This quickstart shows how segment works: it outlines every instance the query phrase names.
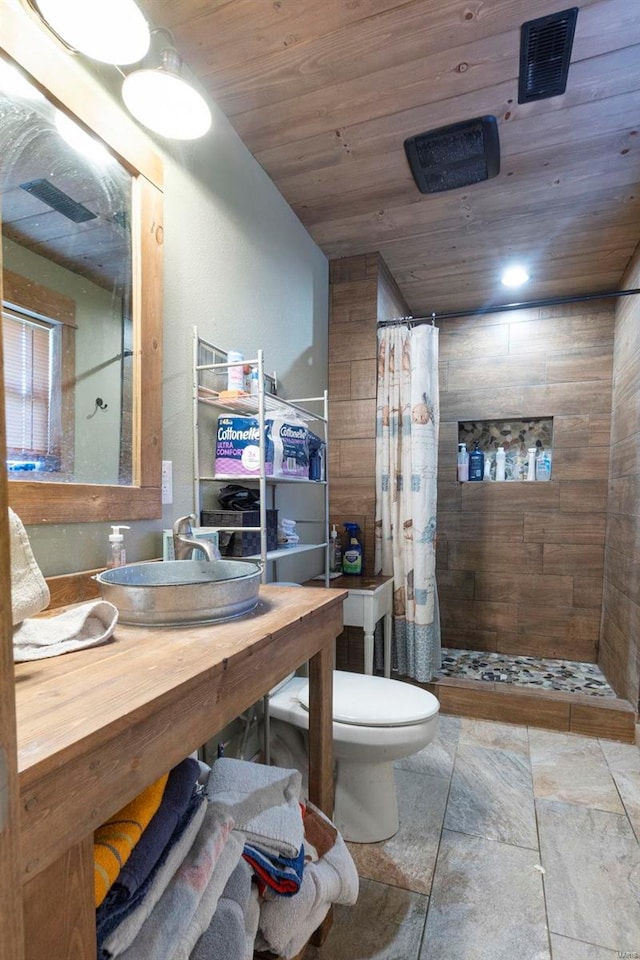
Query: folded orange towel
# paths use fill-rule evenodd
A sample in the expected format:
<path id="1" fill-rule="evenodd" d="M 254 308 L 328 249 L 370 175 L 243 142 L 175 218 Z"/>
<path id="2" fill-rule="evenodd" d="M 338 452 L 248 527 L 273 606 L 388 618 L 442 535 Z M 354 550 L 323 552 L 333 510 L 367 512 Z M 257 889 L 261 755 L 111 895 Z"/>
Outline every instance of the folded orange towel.
<path id="1" fill-rule="evenodd" d="M 94 832 L 94 888 L 96 908 L 101 904 L 151 819 L 158 809 L 161 802 L 168 777 L 167 773 L 157 780 Z"/>

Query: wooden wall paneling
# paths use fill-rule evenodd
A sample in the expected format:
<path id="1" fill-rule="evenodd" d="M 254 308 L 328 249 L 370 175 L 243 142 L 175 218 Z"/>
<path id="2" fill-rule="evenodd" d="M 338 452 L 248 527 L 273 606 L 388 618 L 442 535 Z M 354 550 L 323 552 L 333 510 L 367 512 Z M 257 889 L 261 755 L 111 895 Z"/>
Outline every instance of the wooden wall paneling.
<path id="1" fill-rule="evenodd" d="M 537 358 L 533 359 L 527 357 L 517 358 L 505 357 L 482 357 L 471 359 L 460 359 L 450 358 L 448 364 L 447 391 L 461 391 L 468 390 L 470 384 L 490 385 L 493 383 L 503 388 L 512 385 L 535 384 L 545 377 L 546 360 Z"/>
<path id="2" fill-rule="evenodd" d="M 559 448 L 554 444 L 552 469 L 555 480 L 571 480 L 579 481 L 588 480 L 607 480 L 609 473 L 609 464 L 610 450 L 609 446 L 589 446 L 584 455 L 580 455 L 576 448 Z"/>
<path id="3" fill-rule="evenodd" d="M 375 439 L 376 419 L 375 420 L 376 407 L 375 398 L 363 400 L 330 401 L 329 424 L 329 435 L 332 440 L 340 439 Z"/>
<path id="4" fill-rule="evenodd" d="M 600 544 L 595 545 L 546 543 L 543 547 L 543 555 L 542 572 L 547 575 L 571 576 L 577 574 L 584 577 L 602 578 L 604 563 L 604 547 Z"/>
<path id="5" fill-rule="evenodd" d="M 331 321 L 328 349 L 329 355 L 329 364 L 355 360 L 370 359 L 376 358 L 375 317 L 368 321 L 336 322 Z"/>
<path id="6" fill-rule="evenodd" d="M 524 387 L 519 386 L 499 387 L 490 388 L 488 384 L 486 388 L 477 386 L 470 390 L 449 391 L 440 395 L 440 407 L 441 417 L 446 420 L 456 419 L 463 421 L 520 418 L 524 408 Z M 535 410 L 534 416 L 547 415 L 547 411 L 536 408 L 525 408 Z"/>
<path id="7" fill-rule="evenodd" d="M 571 604 L 573 591 L 573 584 L 571 576 L 548 575 L 496 573 L 479 571 L 475 575 L 475 596 L 477 600 L 523 603 L 534 603 L 538 601 L 546 606 L 567 606 Z"/>
<path id="8" fill-rule="evenodd" d="M 640 450 L 636 439 L 632 434 L 613 444 L 611 448 L 610 475 L 613 478 L 618 478 L 622 476 L 631 476 L 640 470 Z"/>
<path id="9" fill-rule="evenodd" d="M 524 542 L 549 543 L 598 544 L 604 543 L 606 523 L 606 516 L 603 512 L 593 513 L 558 513 L 550 511 L 544 512 L 524 513 Z"/>
<path id="10" fill-rule="evenodd" d="M 448 546 L 448 565 L 451 570 L 471 570 L 479 572 L 530 574 L 543 574 L 543 550 L 547 547 L 541 543 L 528 543 L 510 542 L 506 550 L 495 549 L 483 542 L 471 541 L 451 541 Z"/>
<path id="11" fill-rule="evenodd" d="M 351 396 L 351 362 L 334 362 L 329 365 L 328 385 L 329 395 L 332 401 L 341 400 L 349 400 Z"/>
<path id="12" fill-rule="evenodd" d="M 555 383 L 536 386 L 524 385 L 522 392 L 524 409 L 535 410 L 537 415 L 541 416 L 550 415 L 552 411 L 567 414 L 587 412 L 592 413 L 605 413 L 610 412 L 611 404 L 611 381 L 586 382 L 585 383 L 577 383 L 561 384 Z"/>
<path id="13" fill-rule="evenodd" d="M 350 390 L 352 400 L 373 398 L 375 401 L 377 394 L 377 364 L 375 358 L 363 360 L 356 360 L 352 361 L 351 366 Z"/>
<path id="14" fill-rule="evenodd" d="M 462 488 L 462 507 L 464 511 L 500 512 L 506 515 L 513 513 L 521 514 L 525 510 L 558 510 L 560 495 L 560 484 L 552 480 L 544 483 L 507 483 L 500 485 L 493 483 L 463 483 Z"/>
<path id="15" fill-rule="evenodd" d="M 375 439 L 363 439 L 341 440 L 337 442 L 339 454 L 339 474 L 341 478 L 353 476 L 375 477 Z"/>
<path id="16" fill-rule="evenodd" d="M 635 517 L 640 516 L 640 474 L 636 473 L 630 476 L 619 477 L 611 479 L 609 485 L 609 512 Z"/>
<path id="17" fill-rule="evenodd" d="M 594 577 L 582 576 L 582 574 L 574 575 L 573 607 L 577 609 L 580 608 L 592 608 L 600 611 L 602 606 L 603 592 L 603 582 L 602 577 Z"/>
<path id="18" fill-rule="evenodd" d="M 605 350 L 599 345 L 556 355 L 546 360 L 546 378 L 548 382 L 564 383 L 573 381 L 610 380 L 612 375 L 612 368 L 613 360 L 612 349 Z"/>
<path id="19" fill-rule="evenodd" d="M 608 446 L 610 442 L 611 417 L 607 414 L 579 414 L 581 415 L 554 416 L 553 431 L 553 438 L 554 452 L 560 448 L 570 448 L 590 446 Z"/>
<path id="20" fill-rule="evenodd" d="M 575 512 L 585 513 L 592 512 L 605 512 L 607 501 L 607 479 L 589 480 L 581 480 L 561 482 L 560 487 L 559 507 L 561 514 Z"/>

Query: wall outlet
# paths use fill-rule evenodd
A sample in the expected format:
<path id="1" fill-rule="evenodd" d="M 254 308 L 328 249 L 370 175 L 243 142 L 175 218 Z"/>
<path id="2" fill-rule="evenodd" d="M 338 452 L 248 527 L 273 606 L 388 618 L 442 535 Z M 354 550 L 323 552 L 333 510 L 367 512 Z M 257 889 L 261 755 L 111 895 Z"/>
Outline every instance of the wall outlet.
<path id="1" fill-rule="evenodd" d="M 161 489 L 161 500 L 162 504 L 173 504 L 172 461 L 163 461 L 162 462 Z"/>

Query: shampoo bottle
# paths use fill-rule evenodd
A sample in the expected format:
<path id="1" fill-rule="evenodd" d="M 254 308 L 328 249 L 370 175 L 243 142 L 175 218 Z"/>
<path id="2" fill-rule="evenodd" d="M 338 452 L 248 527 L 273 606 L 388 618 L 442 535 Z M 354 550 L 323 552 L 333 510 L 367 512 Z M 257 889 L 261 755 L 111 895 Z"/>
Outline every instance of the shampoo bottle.
<path id="1" fill-rule="evenodd" d="M 533 448 L 528 448 L 528 466 L 526 478 L 527 481 L 535 481 L 535 469 L 536 447 Z"/>
<path id="2" fill-rule="evenodd" d="M 359 529 L 358 524 L 351 522 L 345 522 L 344 526 L 347 531 L 349 541 L 343 555 L 342 570 L 344 574 L 353 575 L 361 575 L 363 566 L 363 552 L 362 547 L 357 538 L 357 533 Z"/>
<path id="3" fill-rule="evenodd" d="M 535 465 L 535 470 L 536 480 L 541 481 L 546 481 L 550 480 L 551 468 L 551 463 L 549 455 L 546 451 L 540 449 Z"/>
<path id="4" fill-rule="evenodd" d="M 469 477 L 469 456 L 466 447 L 466 443 L 462 442 L 458 444 L 457 467 L 457 477 L 458 481 L 468 481 Z"/>
<path id="5" fill-rule="evenodd" d="M 124 529 L 131 529 L 127 526 L 119 525 L 112 525 L 112 532 L 108 538 L 110 547 L 107 565 L 110 569 L 126 565 L 126 555 L 124 543 L 124 536 L 120 531 Z"/>
<path id="6" fill-rule="evenodd" d="M 496 453 L 496 473 L 495 477 L 496 481 L 505 481 L 505 467 L 506 457 L 504 447 L 499 446 Z"/>
<path id="7" fill-rule="evenodd" d="M 478 443 L 477 439 L 474 443 L 474 449 L 469 458 L 469 481 L 484 481 L 484 454 L 478 447 Z"/>

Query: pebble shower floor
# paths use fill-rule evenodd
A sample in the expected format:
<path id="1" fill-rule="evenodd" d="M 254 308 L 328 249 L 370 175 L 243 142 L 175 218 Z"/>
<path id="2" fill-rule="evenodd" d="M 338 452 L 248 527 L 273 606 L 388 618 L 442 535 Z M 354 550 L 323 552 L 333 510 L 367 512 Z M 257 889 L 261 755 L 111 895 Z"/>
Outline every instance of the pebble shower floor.
<path id="1" fill-rule="evenodd" d="M 615 697 L 615 693 L 596 664 L 557 659 L 522 656 L 512 656 L 496 653 L 460 649 L 442 648 L 442 668 L 435 674 L 435 679 L 443 677 L 534 686 L 545 689 L 589 695 Z"/>

